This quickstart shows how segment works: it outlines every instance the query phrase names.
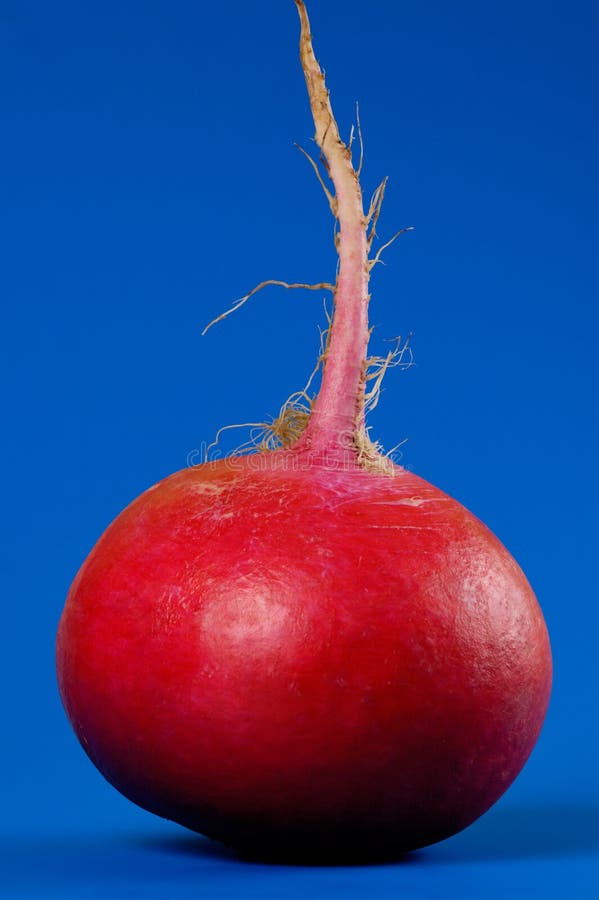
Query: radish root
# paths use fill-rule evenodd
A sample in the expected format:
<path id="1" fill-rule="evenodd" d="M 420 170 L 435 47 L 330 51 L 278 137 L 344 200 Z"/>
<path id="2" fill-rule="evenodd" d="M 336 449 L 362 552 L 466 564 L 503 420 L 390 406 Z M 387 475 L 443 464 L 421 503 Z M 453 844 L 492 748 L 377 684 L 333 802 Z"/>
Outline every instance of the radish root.
<path id="1" fill-rule="evenodd" d="M 371 270 L 382 261 L 382 253 L 412 227 L 401 228 L 371 256 L 388 181 L 385 177 L 373 193 L 366 215 L 359 178 L 364 163 L 364 146 L 358 103 L 356 107 L 356 124 L 352 127 L 347 145 L 341 139 L 323 72 L 315 56 L 304 0 L 294 0 L 300 17 L 300 58 L 305 79 L 315 128 L 314 139 L 321 153 L 318 163 L 301 145 L 295 145 L 312 166 L 335 220 L 334 241 L 338 255 L 335 283 L 321 282 L 316 284 L 292 283 L 271 279 L 263 281 L 208 324 L 202 334 L 240 308 L 257 292 L 272 284 L 289 289 L 324 290 L 333 293 L 333 310 L 328 327 L 321 335 L 321 352 L 305 389 L 291 395 L 270 423 L 249 423 L 248 427 L 260 429 L 240 450 L 290 448 L 296 444 L 298 451 L 343 455 L 347 449 L 357 451 L 358 464 L 370 470 L 390 471 L 392 464 L 379 445 L 370 440 L 365 423 L 365 413 L 377 406 L 385 373 L 395 367 L 409 368 L 413 361 L 408 337 L 403 343 L 398 337 L 395 348 L 385 356 L 368 357 L 366 352 L 370 333 L 367 312 L 370 297 L 368 286 Z M 309 393 L 310 384 L 322 368 L 319 392 L 313 398 Z M 351 157 L 356 132 L 359 140 L 359 160 L 356 168 Z M 326 183 L 319 161 L 331 182 L 333 191 Z"/>

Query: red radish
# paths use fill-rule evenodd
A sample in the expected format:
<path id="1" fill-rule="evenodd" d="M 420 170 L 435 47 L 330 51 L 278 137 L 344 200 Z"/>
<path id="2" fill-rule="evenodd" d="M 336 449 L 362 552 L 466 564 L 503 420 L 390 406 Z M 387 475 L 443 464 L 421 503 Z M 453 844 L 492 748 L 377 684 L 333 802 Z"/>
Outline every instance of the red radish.
<path id="1" fill-rule="evenodd" d="M 322 74 L 314 55 L 303 0 L 295 0 L 301 19 L 300 51 L 320 148 L 336 193 L 328 197 L 338 221 L 339 272 L 320 391 L 298 437 L 292 423 L 280 447 L 180 471 L 146 491 L 112 523 L 90 554 L 72 585 L 58 631 L 57 666 L 61 695 L 73 728 L 92 761 L 115 787 L 143 808 L 231 844 L 265 849 L 385 847 L 397 853 L 443 839 L 470 824 L 494 803 L 521 770 L 539 734 L 549 700 L 552 656 L 542 614 L 522 571 L 496 537 L 459 503 L 415 475 L 389 462 L 367 438 L 364 424 L 369 273 L 377 257 L 369 256 L 383 188 L 365 216 L 359 179 L 348 147 L 341 141 Z"/>

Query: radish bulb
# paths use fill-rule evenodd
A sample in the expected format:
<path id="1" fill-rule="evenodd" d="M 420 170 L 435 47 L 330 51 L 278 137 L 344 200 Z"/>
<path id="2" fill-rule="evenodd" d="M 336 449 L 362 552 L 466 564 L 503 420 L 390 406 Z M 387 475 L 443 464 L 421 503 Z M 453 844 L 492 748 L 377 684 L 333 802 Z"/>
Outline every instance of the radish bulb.
<path id="1" fill-rule="evenodd" d="M 119 791 L 145 809 L 229 844 L 266 850 L 320 847 L 325 852 L 383 847 L 397 853 L 438 841 L 468 826 L 501 796 L 522 768 L 537 739 L 547 709 L 551 679 L 551 652 L 543 616 L 523 572 L 495 536 L 456 500 L 381 455 L 365 431 L 369 274 L 375 261 L 370 249 L 384 185 L 366 214 L 349 146 L 341 141 L 322 73 L 313 52 L 307 14 L 302 0 L 295 0 L 301 20 L 300 52 L 319 146 L 334 190 L 325 189 L 337 222 L 338 275 L 320 388 L 308 414 L 279 431 L 279 446 L 182 470 L 149 489 L 122 512 L 101 537 L 74 579 L 58 629 L 57 668 L 60 692 L 75 733 L 94 764 Z"/>

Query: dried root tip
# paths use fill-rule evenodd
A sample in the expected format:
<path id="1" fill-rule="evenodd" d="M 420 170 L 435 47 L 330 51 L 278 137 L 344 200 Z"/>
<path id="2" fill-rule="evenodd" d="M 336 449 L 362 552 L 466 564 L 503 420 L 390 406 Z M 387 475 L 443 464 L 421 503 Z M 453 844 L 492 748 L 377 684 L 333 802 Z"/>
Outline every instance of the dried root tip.
<path id="1" fill-rule="evenodd" d="M 369 250 L 376 235 L 376 225 L 381 211 L 388 180 L 388 176 L 386 176 L 376 189 L 372 196 L 368 213 L 366 217 L 366 221 L 370 228 L 367 239 Z"/>
<path id="2" fill-rule="evenodd" d="M 367 238 L 367 246 L 370 254 L 374 240 L 378 236 L 376 228 L 381 211 L 386 189 L 388 182 L 388 177 L 386 176 L 376 189 L 372 196 L 368 212 L 366 216 Z M 400 229 L 385 243 L 379 248 L 375 256 L 367 261 L 369 273 L 375 265 L 383 262 L 382 258 L 382 253 L 400 236 L 406 232 L 413 230 L 413 226 L 409 226 Z"/>
<path id="3" fill-rule="evenodd" d="M 400 367 L 405 370 L 413 365 L 413 355 L 410 345 L 411 333 L 407 337 L 403 342 L 401 337 L 395 338 L 395 347 L 384 357 L 371 357 L 366 360 L 364 379 L 365 383 L 372 382 L 372 387 L 364 394 L 364 412 L 375 409 L 379 400 L 383 379 L 390 368 Z M 371 440 L 368 434 L 368 429 L 362 427 L 355 432 L 354 445 L 358 452 L 358 462 L 360 467 L 368 471 L 391 475 L 395 474 L 395 466 L 391 457 L 400 444 L 392 448 L 389 452 L 385 453 L 381 444 Z"/>
<path id="4" fill-rule="evenodd" d="M 278 416 L 265 430 L 262 442 L 259 446 L 261 450 L 290 449 L 299 438 L 307 426 L 311 412 L 311 400 L 308 400 L 309 405 L 294 401 L 290 399 L 282 408 Z"/>
<path id="5" fill-rule="evenodd" d="M 303 433 L 308 424 L 312 411 L 314 399 L 309 392 L 315 377 L 324 364 L 328 349 L 331 330 L 332 316 L 324 300 L 324 310 L 327 321 L 327 328 L 319 328 L 320 350 L 317 361 L 303 389 L 292 394 L 282 406 L 277 417 L 268 422 L 254 422 L 226 425 L 219 429 L 213 442 L 207 446 L 206 461 L 208 461 L 210 452 L 218 445 L 221 434 L 225 431 L 240 428 L 250 428 L 249 439 L 232 451 L 232 455 L 243 455 L 261 451 L 291 448 Z"/>
<path id="6" fill-rule="evenodd" d="M 359 105 L 356 101 L 356 126 L 352 124 L 349 139 L 346 145 L 347 149 L 351 151 L 352 149 L 356 130 L 357 132 L 360 152 L 358 166 L 354 167 L 358 180 L 360 177 L 364 160 L 364 145 L 359 112 Z"/>
<path id="7" fill-rule="evenodd" d="M 395 474 L 395 466 L 389 454 L 384 454 L 382 446 L 377 442 L 373 442 L 369 437 L 366 429 L 361 429 L 355 434 L 353 443 L 358 453 L 358 463 L 360 467 L 366 471 L 374 473 L 392 476 Z"/>
<path id="8" fill-rule="evenodd" d="M 356 174 L 359 180 L 361 175 L 364 161 L 364 144 L 359 111 L 359 105 L 356 101 L 356 118 L 359 141 L 360 152 L 358 166 L 356 170 Z"/>
<path id="9" fill-rule="evenodd" d="M 307 427 L 312 411 L 314 399 L 309 392 L 313 381 L 326 360 L 331 330 L 332 319 L 326 307 L 325 301 L 325 314 L 328 324 L 327 329 L 320 329 L 320 352 L 315 366 L 311 373 L 303 390 L 292 394 L 282 406 L 278 416 L 269 424 L 264 426 L 264 430 L 258 448 L 262 450 L 283 449 L 288 449 L 293 446 Z"/>
<path id="10" fill-rule="evenodd" d="M 299 283 L 290 283 L 279 280 L 270 279 L 262 282 L 241 298 L 234 303 L 233 306 L 212 320 L 202 331 L 202 337 L 216 323 L 226 318 L 242 306 L 256 293 L 266 287 L 271 285 L 280 286 L 289 289 L 324 290 L 334 293 L 336 287 L 332 284 L 327 282 L 323 282 L 315 284 Z"/>
<path id="11" fill-rule="evenodd" d="M 264 428 L 268 427 L 265 423 L 257 422 L 246 422 L 226 425 L 219 428 L 213 441 L 207 445 L 205 453 L 205 462 L 210 461 L 211 453 L 219 444 L 221 435 L 226 431 L 236 429 L 247 428 L 251 429 L 250 434 L 250 439 L 237 447 L 233 452 L 233 456 L 256 451 L 258 445 L 255 437 L 256 433 L 261 435 Z"/>
<path id="12" fill-rule="evenodd" d="M 389 369 L 399 367 L 403 369 L 408 369 L 414 364 L 413 355 L 410 345 L 411 333 L 403 342 L 401 337 L 395 338 L 395 347 L 385 357 L 375 356 L 367 359 L 364 379 L 366 383 L 374 382 L 364 396 L 364 411 L 372 410 L 378 405 L 383 379 Z"/>
<path id="13" fill-rule="evenodd" d="M 336 220 L 338 211 L 338 204 L 337 199 L 331 192 L 326 185 L 318 167 L 317 163 L 301 145 L 295 143 L 295 147 L 306 157 L 313 169 L 326 197 L 333 216 Z M 324 159 L 323 161 L 326 167 L 326 162 Z"/>
<path id="14" fill-rule="evenodd" d="M 310 417 L 312 405 L 312 399 L 303 390 L 291 396 L 281 408 L 277 417 L 269 422 L 251 422 L 227 425 L 220 428 L 214 439 L 206 448 L 205 462 L 209 462 L 211 453 L 218 445 L 223 432 L 230 430 L 243 428 L 250 429 L 249 438 L 233 450 L 230 455 L 237 456 L 263 451 L 270 451 L 280 449 L 289 449 L 298 439 L 306 428 Z"/>
<path id="15" fill-rule="evenodd" d="M 412 230 L 413 230 L 413 226 L 409 226 L 400 229 L 394 234 L 390 240 L 389 240 L 379 248 L 374 258 L 370 259 L 368 263 L 369 269 L 370 270 L 378 263 L 383 263 L 381 256 L 384 250 L 388 248 L 393 243 L 403 234 Z"/>

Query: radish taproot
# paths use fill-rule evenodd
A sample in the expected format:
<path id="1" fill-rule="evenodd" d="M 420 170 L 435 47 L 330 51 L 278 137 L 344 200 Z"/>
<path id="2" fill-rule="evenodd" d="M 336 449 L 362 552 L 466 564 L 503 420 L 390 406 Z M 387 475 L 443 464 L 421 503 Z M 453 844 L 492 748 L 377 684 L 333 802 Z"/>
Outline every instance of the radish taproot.
<path id="1" fill-rule="evenodd" d="M 182 470 L 149 489 L 116 518 L 97 543 L 72 583 L 56 639 L 60 694 L 72 725 L 88 756 L 113 785 L 140 807 L 240 848 L 350 850 L 383 847 L 397 853 L 444 839 L 470 824 L 496 801 L 521 770 L 540 732 L 551 690 L 551 654 L 543 616 L 524 574 L 496 537 L 458 502 L 381 454 L 365 431 L 369 274 L 376 259 L 371 247 L 384 185 L 365 214 L 359 178 L 349 147 L 340 138 L 323 75 L 315 58 L 303 0 L 296 0 L 301 22 L 300 53 L 320 150 L 334 190 L 325 189 L 337 223 L 338 276 L 334 288 L 334 314 L 325 347 L 320 391 L 307 412 L 279 429 L 279 446 Z"/>

